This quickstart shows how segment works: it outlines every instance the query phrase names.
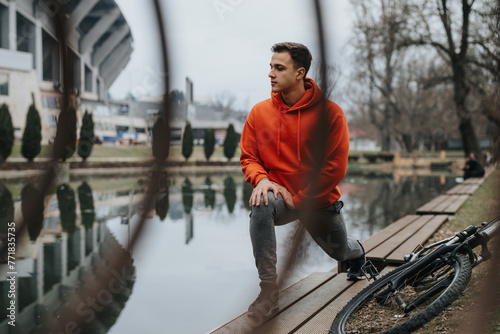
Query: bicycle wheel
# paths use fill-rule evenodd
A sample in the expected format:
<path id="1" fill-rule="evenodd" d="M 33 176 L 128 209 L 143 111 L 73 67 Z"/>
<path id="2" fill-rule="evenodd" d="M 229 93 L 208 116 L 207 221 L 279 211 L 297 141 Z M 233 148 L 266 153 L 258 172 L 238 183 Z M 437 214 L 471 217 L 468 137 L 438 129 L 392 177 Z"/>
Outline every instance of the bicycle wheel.
<path id="1" fill-rule="evenodd" d="M 389 273 L 368 286 L 352 299 L 339 313 L 332 324 L 330 334 L 377 333 L 393 334 L 410 333 L 419 328 L 438 315 L 454 301 L 458 298 L 469 282 L 471 274 L 471 264 L 467 256 L 458 253 L 445 260 L 437 259 L 430 264 L 421 268 L 416 274 L 410 274 L 407 270 L 417 263 L 412 262 L 405 264 Z M 402 278 L 399 285 L 392 290 L 390 286 L 392 280 L 398 276 Z"/>

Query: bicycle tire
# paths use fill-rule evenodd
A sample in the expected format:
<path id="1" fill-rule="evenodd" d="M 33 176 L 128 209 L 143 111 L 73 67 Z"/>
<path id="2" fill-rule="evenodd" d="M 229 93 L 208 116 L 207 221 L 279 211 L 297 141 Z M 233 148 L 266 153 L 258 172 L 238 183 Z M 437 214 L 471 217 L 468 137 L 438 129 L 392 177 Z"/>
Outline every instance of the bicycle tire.
<path id="1" fill-rule="evenodd" d="M 414 262 L 406 263 L 372 283 L 364 289 L 349 302 L 338 314 L 331 326 L 330 334 L 369 333 L 397 334 L 410 333 L 421 327 L 439 314 L 456 300 L 466 287 L 470 279 L 472 268 L 469 258 L 465 254 L 457 253 L 450 256 L 446 262 L 438 260 L 423 268 L 416 274 L 410 275 L 407 269 L 413 266 Z M 403 317 L 390 312 L 397 312 L 402 313 L 401 308 L 395 311 L 394 302 L 387 292 L 389 282 L 399 275 L 404 278 L 401 285 L 396 289 L 402 291 L 407 290 L 411 293 L 418 294 L 420 289 L 424 296 L 429 295 L 429 300 L 414 299 L 426 305 L 420 306 Z M 362 329 L 357 331 L 348 329 L 351 322 L 356 322 L 356 317 Z M 366 314 L 363 313 L 363 307 L 367 308 Z M 376 310 L 373 308 L 375 302 Z M 415 298 L 410 295 L 410 299 Z M 429 285 L 428 289 L 425 284 Z"/>

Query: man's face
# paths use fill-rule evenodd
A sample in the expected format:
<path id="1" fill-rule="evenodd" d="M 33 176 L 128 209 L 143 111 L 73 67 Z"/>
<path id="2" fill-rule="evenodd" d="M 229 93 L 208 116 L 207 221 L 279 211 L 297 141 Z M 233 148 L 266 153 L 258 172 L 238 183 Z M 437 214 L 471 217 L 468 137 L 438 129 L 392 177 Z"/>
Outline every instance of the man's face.
<path id="1" fill-rule="evenodd" d="M 286 93 L 300 83 L 302 76 L 299 70 L 294 69 L 293 61 L 289 53 L 285 51 L 285 52 L 274 53 L 271 60 L 269 76 L 271 80 L 272 91 Z"/>

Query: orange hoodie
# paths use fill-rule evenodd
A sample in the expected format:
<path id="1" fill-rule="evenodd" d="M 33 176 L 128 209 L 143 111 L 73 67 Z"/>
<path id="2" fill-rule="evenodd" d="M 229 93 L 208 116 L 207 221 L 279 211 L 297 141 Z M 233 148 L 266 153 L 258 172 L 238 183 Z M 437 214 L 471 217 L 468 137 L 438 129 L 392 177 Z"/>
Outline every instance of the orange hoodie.
<path id="1" fill-rule="evenodd" d="M 300 209 L 306 197 L 312 196 L 310 187 L 311 175 L 315 165 L 312 146 L 320 139 L 325 145 L 323 160 L 320 173 L 317 177 L 317 184 L 314 196 L 314 206 L 319 208 L 331 205 L 340 198 L 340 191 L 338 185 L 345 175 L 347 166 L 349 145 L 348 129 L 344 113 L 339 106 L 331 101 L 324 99 L 321 91 L 312 79 L 305 78 L 305 95 L 293 106 L 289 107 L 283 102 L 281 93 L 272 93 L 270 98 L 255 105 L 250 112 L 245 124 L 241 138 L 241 155 L 240 160 L 245 178 L 254 188 L 263 177 L 274 181 L 288 189 L 292 195 L 295 206 Z M 318 138 L 318 125 L 322 106 L 326 106 L 326 130 L 322 139 Z"/>

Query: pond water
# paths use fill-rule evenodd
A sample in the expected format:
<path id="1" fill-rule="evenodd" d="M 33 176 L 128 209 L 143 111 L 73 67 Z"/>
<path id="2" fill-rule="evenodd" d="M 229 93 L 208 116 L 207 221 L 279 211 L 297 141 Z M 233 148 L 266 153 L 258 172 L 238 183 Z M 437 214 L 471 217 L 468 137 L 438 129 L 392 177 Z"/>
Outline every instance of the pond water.
<path id="1" fill-rule="evenodd" d="M 127 267 L 132 273 L 123 282 L 124 288 L 103 301 L 103 307 L 93 310 L 85 303 L 80 310 L 97 333 L 205 333 L 245 311 L 258 292 L 258 281 L 248 231 L 248 197 L 252 189 L 245 183 L 241 173 L 231 175 L 217 175 L 177 176 L 170 179 L 156 199 L 155 208 L 139 241 L 127 258 Z M 137 224 L 143 187 L 137 178 L 92 178 L 84 180 L 71 180 L 60 186 L 45 200 L 45 216 L 39 218 L 39 224 L 29 225 L 16 248 L 16 262 L 17 270 L 16 329 L 23 333 L 37 333 L 37 329 L 50 314 L 57 314 L 70 292 L 82 290 L 84 274 L 91 274 L 96 281 L 101 277 L 95 270 L 96 263 L 104 262 L 114 252 L 122 252 Z M 348 231 L 353 237 L 362 240 L 407 214 L 414 213 L 417 208 L 455 184 L 454 175 L 417 176 L 401 177 L 390 174 L 371 174 L 367 175 L 348 175 L 340 185 L 345 205 L 343 211 Z M 22 183 L 0 183 L 0 233 L 5 233 L 8 218 L 30 207 L 23 202 L 32 187 Z M 305 241 L 302 261 L 286 282 L 291 284 L 313 272 L 331 270 L 337 265 L 309 238 Z M 7 323 L 8 292 L 9 284 L 6 265 L 3 261 L 0 273 L 0 333 L 13 333 Z M 295 223 L 277 228 L 279 258 L 285 254 Z"/>

